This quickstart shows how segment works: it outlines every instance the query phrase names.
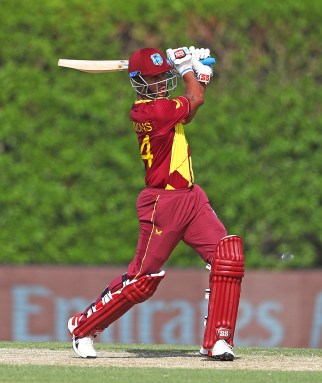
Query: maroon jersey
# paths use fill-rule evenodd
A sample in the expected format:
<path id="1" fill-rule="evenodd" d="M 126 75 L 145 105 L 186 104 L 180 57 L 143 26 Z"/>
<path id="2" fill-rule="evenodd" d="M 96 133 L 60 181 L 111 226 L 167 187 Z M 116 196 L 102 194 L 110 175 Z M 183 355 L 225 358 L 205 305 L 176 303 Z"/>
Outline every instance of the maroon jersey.
<path id="1" fill-rule="evenodd" d="M 165 189 L 169 190 L 189 188 L 193 183 L 193 174 L 190 151 L 185 135 L 183 125 L 181 121 L 188 116 L 190 109 L 189 101 L 185 97 L 181 96 L 173 99 L 162 98 L 154 100 L 137 100 L 133 105 L 130 115 L 134 128 L 137 133 L 140 153 L 145 165 L 146 175 L 145 180 L 146 186 Z"/>

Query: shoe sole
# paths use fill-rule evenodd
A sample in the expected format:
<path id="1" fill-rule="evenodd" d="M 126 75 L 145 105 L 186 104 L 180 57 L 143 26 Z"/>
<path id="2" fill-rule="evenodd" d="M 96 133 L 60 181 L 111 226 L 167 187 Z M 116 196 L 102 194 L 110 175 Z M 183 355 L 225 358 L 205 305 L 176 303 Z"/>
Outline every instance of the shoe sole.
<path id="1" fill-rule="evenodd" d="M 212 358 L 216 360 L 225 361 L 233 361 L 234 359 L 234 355 L 230 353 L 226 352 L 224 354 L 218 355 L 213 355 Z"/>
<path id="2" fill-rule="evenodd" d="M 235 357 L 233 354 L 227 352 L 223 354 L 219 355 L 213 355 L 211 356 L 207 354 L 202 354 L 204 353 L 199 352 L 200 355 L 205 357 L 220 361 L 233 361 Z"/>

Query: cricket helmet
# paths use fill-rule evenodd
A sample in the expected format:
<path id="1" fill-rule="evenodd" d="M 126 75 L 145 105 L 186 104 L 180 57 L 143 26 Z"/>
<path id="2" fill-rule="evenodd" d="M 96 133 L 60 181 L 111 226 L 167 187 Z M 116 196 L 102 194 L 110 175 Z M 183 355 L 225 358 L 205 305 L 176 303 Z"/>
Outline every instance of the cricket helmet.
<path id="1" fill-rule="evenodd" d="M 143 76 L 148 75 L 155 75 L 166 72 L 173 69 L 168 63 L 167 60 L 162 51 L 154 48 L 144 48 L 137 51 L 130 57 L 128 71 L 129 69 L 130 76 L 136 72 Z"/>
<path id="2" fill-rule="evenodd" d="M 155 48 L 143 48 L 133 53 L 130 59 L 128 68 L 131 84 L 135 91 L 141 95 L 153 99 L 159 97 L 159 89 L 164 85 L 165 80 L 167 92 L 165 96 L 168 96 L 169 91 L 175 89 L 177 85 L 177 77 L 173 70 L 174 68 L 169 65 L 163 52 Z M 164 74 L 164 80 L 148 84 L 145 80 L 143 76 L 154 76 L 160 74 Z M 157 90 L 151 91 L 150 86 L 154 86 Z"/>

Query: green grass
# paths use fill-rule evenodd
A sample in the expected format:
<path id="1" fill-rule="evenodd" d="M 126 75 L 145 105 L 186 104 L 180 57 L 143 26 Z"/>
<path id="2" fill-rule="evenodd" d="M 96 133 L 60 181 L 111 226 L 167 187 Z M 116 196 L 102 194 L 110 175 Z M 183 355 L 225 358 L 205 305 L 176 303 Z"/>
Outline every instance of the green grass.
<path id="1" fill-rule="evenodd" d="M 307 382 L 317 383 L 322 381 L 322 371 L 270 371 L 263 365 L 260 371 L 234 369 L 234 362 L 228 362 L 226 369 L 216 369 L 216 364 L 221 362 L 214 362 L 214 368 L 208 369 L 189 369 L 177 368 L 171 369 L 159 368 L 121 367 L 67 366 L 6 365 L 1 363 L 1 354 L 0 356 L 0 383 L 34 383 L 38 382 L 55 383 L 93 383 L 108 382 L 129 383 L 133 382 L 174 383 L 206 383 L 210 382 L 231 383 L 243 382 L 248 383 L 303 383 Z M 178 355 L 196 351 L 196 347 L 188 346 L 148 345 L 126 345 L 97 343 L 96 347 L 98 351 L 120 351 L 135 352 L 142 356 L 147 354 L 156 357 L 171 353 Z M 322 358 L 322 350 L 318 349 L 254 348 L 236 348 L 237 353 L 240 357 L 247 355 L 262 355 L 282 358 L 292 356 L 313 357 Z M 19 349 L 28 348 L 56 350 L 70 350 L 70 343 L 58 343 L 0 342 L 0 348 L 14 348 Z"/>
<path id="2" fill-rule="evenodd" d="M 194 370 L 147 368 L 119 368 L 113 367 L 109 368 L 61 367 L 50 367 L 31 366 L 29 367 L 1 366 L 0 371 L 0 383 L 37 382 L 59 383 L 68 382 L 72 383 L 107 382 L 129 383 L 148 382 L 159 383 L 163 382 L 184 383 L 206 383 L 210 382 L 231 383 L 237 383 L 241 382 L 250 383 L 264 383 L 272 382 L 276 383 L 280 382 L 287 383 L 320 383 L 322 374 L 317 372 L 282 372 L 274 371 L 270 372 L 235 370 Z"/>

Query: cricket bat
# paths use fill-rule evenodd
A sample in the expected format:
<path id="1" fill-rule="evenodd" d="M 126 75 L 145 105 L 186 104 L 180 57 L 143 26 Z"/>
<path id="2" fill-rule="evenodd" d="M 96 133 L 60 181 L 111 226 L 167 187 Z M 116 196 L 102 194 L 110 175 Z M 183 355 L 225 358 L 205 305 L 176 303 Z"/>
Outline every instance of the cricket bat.
<path id="1" fill-rule="evenodd" d="M 85 72 L 92 73 L 102 73 L 122 71 L 127 70 L 129 61 L 127 60 L 101 60 L 97 61 L 93 60 L 81 60 L 63 59 L 59 59 L 58 66 L 63 67 L 69 68 Z M 217 61 L 213 58 L 207 58 L 200 61 L 206 65 L 213 65 Z"/>

